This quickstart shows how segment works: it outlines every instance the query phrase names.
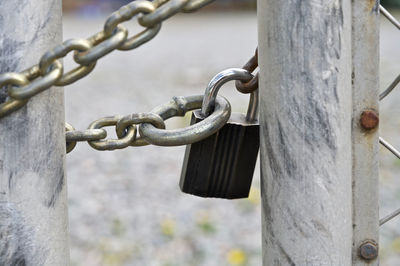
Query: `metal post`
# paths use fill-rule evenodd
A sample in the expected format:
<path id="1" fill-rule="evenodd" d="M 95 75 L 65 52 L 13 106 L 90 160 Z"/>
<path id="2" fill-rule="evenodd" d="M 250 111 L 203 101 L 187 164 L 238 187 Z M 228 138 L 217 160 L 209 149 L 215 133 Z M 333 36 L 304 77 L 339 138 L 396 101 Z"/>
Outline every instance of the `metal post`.
<path id="1" fill-rule="evenodd" d="M 64 173 L 65 151 L 63 90 L 59 88 L 54 88 L 32 98 L 25 107 L 0 120 L 0 265 L 69 265 L 67 201 L 66 179 Z M 61 0 L 30 0 L 28 1 L 0 1 L 0 73 L 11 71 L 21 71 L 37 63 L 43 53 L 50 48 L 62 41 L 61 6 Z M 5 100 L 5 91 L 2 87 L 0 95 L 0 103 Z"/>
<path id="2" fill-rule="evenodd" d="M 378 132 L 379 30 L 378 1 L 370 0 L 340 1 L 336 0 L 318 1 L 259 0 L 258 4 L 259 34 L 261 157 L 263 213 L 263 265 L 378 265 Z"/>
<path id="3" fill-rule="evenodd" d="M 260 91 L 261 161 L 263 245 L 263 265 L 339 265 L 344 266 L 352 264 L 352 92 L 351 1 L 329 0 L 258 0 Z"/>
<path id="4" fill-rule="evenodd" d="M 378 165 L 379 137 L 378 133 L 379 87 L 379 0 L 353 0 L 352 5 L 352 82 L 353 88 L 352 99 L 353 104 L 352 119 L 353 191 L 353 265 L 379 265 L 378 256 L 379 216 L 379 169 Z"/>

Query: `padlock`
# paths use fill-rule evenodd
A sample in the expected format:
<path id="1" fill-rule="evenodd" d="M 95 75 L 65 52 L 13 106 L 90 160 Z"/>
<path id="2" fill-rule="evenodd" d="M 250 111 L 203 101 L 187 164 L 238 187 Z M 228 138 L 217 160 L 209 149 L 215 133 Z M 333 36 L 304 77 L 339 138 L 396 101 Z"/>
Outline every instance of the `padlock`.
<path id="1" fill-rule="evenodd" d="M 258 101 L 258 90 L 251 93 L 249 107 L 246 115 L 238 113 L 232 113 L 228 122 L 215 134 L 201 141 L 187 145 L 180 180 L 180 187 L 183 192 L 202 197 L 209 197 L 231 199 L 244 198 L 248 197 L 257 158 L 259 146 Z M 209 115 L 213 109 L 213 104 L 219 90 L 222 85 L 231 80 L 240 80 L 246 82 L 250 80 L 253 76 L 246 70 L 240 69 L 228 69 L 215 76 L 208 86 L 204 97 L 201 111 L 193 111 L 191 124 L 197 123 Z"/>

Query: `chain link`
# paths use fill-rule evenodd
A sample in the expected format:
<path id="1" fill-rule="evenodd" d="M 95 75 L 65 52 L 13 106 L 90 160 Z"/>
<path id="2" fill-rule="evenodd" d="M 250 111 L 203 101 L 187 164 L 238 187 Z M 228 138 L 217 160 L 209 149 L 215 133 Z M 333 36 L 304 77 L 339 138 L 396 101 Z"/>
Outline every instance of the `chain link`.
<path id="1" fill-rule="evenodd" d="M 152 113 L 139 113 L 135 114 L 133 114 L 123 117 L 121 120 L 120 119 L 116 125 L 116 131 L 117 135 L 120 139 L 122 137 L 126 134 L 126 130 L 128 126 L 133 125 L 133 124 L 138 125 L 142 123 L 149 123 L 159 129 L 165 129 L 166 127 L 164 121 L 159 115 Z M 132 146 L 142 146 L 149 145 L 149 143 L 144 140 L 141 136 L 136 136 L 136 139 L 129 145 Z"/>
<path id="2" fill-rule="evenodd" d="M 127 147 L 135 141 L 137 129 L 135 125 L 131 125 L 126 128 L 126 132 L 122 138 L 114 139 L 106 139 L 91 141 L 88 142 L 91 147 L 95 149 L 100 151 L 109 150 L 122 149 Z M 105 117 L 97 120 L 93 122 L 89 125 L 89 130 L 98 129 L 108 126 L 116 126 L 119 121 L 124 117 L 117 115 L 115 116 Z"/>
<path id="3" fill-rule="evenodd" d="M 195 95 L 197 96 L 175 97 L 169 103 L 158 106 L 148 113 L 136 113 L 125 116 L 118 115 L 101 118 L 91 123 L 86 131 L 76 131 L 73 126 L 67 123 L 65 124 L 66 134 L 66 147 L 67 153 L 71 152 L 75 147 L 78 141 L 87 141 L 92 148 L 103 151 L 108 150 L 122 149 L 131 146 L 143 146 L 151 144 L 162 146 L 173 146 L 190 144 L 205 138 L 215 133 L 226 123 L 230 116 L 231 110 L 229 102 L 223 97 L 217 97 L 214 111 L 200 123 L 184 128 L 170 130 L 166 130 L 164 120 L 178 116 L 183 116 L 189 111 L 201 108 L 203 100 L 203 95 Z M 102 128 L 108 126 L 115 126 L 116 134 L 119 139 L 106 139 L 108 133 Z M 140 135 L 136 134 L 140 128 Z"/>
<path id="4" fill-rule="evenodd" d="M 26 86 L 29 82 L 29 81 L 25 76 L 25 75 L 17 73 L 5 73 L 7 74 L 0 75 L 0 87 L 7 86 Z M 21 107 L 26 104 L 27 100 L 22 100 L 12 99 L 4 103 L 0 104 L 0 117 L 5 116 L 12 112 L 12 111 Z"/>
<path id="5" fill-rule="evenodd" d="M 188 0 L 171 0 L 169 1 L 164 1 L 159 5 L 155 11 L 149 14 L 143 16 L 139 18 L 139 24 L 143 26 L 144 27 L 151 28 L 181 11 L 185 5 L 190 1 Z"/>
<path id="6" fill-rule="evenodd" d="M 251 93 L 258 89 L 259 74 L 257 72 L 252 79 L 250 81 L 244 82 L 240 80 L 236 80 L 235 85 L 238 91 L 242 93 Z M 256 49 L 255 54 L 243 67 L 243 69 L 248 70 L 246 71 L 252 72 L 256 70 L 258 66 L 258 49 Z"/>
<path id="7" fill-rule="evenodd" d="M 107 132 L 103 129 L 90 129 L 82 131 L 75 130 L 75 128 L 71 125 L 67 123 L 65 123 L 66 135 L 65 133 L 66 139 L 66 149 L 67 153 L 68 153 L 74 149 L 78 141 L 92 141 L 101 140 L 107 137 Z"/>
<path id="8" fill-rule="evenodd" d="M 73 83 L 88 75 L 96 66 L 97 60 L 117 49 L 120 50 L 130 50 L 138 47 L 155 37 L 160 30 L 163 21 L 180 12 L 192 12 L 214 1 L 215 0 L 157 0 L 153 2 L 149 1 L 139 0 L 130 3 L 122 7 L 108 17 L 101 32 L 95 34 L 87 39 L 74 39 L 68 40 L 45 53 L 41 58 L 39 64 L 32 67 L 19 73 L 4 73 L 0 75 L 0 89 L 7 86 L 8 98 L 6 102 L 0 104 L 0 119 L 25 105 L 29 99 L 37 94 L 54 86 L 65 86 Z M 128 38 L 128 30 L 120 24 L 138 16 L 138 23 L 146 28 L 144 30 Z M 73 60 L 79 65 L 69 72 L 65 73 L 60 59 L 64 58 L 69 52 L 74 52 Z M 91 142 L 95 146 L 100 145 L 97 139 Z"/>
<path id="9" fill-rule="evenodd" d="M 122 25 L 118 25 L 115 29 L 111 36 L 107 36 L 104 32 L 100 32 L 88 38 L 88 40 L 92 47 L 84 52 L 80 52 L 76 51 L 74 54 L 74 61 L 79 64 L 84 65 L 89 65 L 94 62 L 115 50 L 124 43 L 128 35 L 128 30 L 124 27 Z"/>
<path id="10" fill-rule="evenodd" d="M 8 93 L 11 99 L 23 100 L 28 99 L 33 96 L 47 89 L 57 82 L 62 76 L 63 72 L 63 66 L 60 61 L 56 60 L 52 64 L 49 68 L 49 71 L 39 78 L 37 78 L 25 85 L 21 87 L 15 86 L 9 89 Z M 36 72 L 41 69 L 35 67 L 31 69 Z M 32 73 L 32 75 L 36 76 L 36 73 Z"/>
<path id="11" fill-rule="evenodd" d="M 184 128 L 165 130 L 159 129 L 151 124 L 147 123 L 140 124 L 139 131 L 142 137 L 148 142 L 154 145 L 161 146 L 177 146 L 190 144 L 199 141 L 208 137 L 215 133 L 226 124 L 230 116 L 231 112 L 230 104 L 224 97 L 220 96 L 216 98 L 214 111 L 203 120 L 197 123 Z M 195 95 L 197 96 L 179 97 L 173 97 L 173 100 L 166 104 L 158 106 L 151 111 L 166 120 L 172 117 L 183 116 L 189 111 L 200 109 L 202 106 L 204 95 Z"/>

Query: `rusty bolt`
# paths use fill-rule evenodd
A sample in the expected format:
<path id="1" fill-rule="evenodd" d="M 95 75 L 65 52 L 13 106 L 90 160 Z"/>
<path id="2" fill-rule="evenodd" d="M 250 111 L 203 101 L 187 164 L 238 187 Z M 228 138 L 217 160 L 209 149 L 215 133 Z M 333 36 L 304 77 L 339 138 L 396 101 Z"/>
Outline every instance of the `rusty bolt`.
<path id="1" fill-rule="evenodd" d="M 363 128 L 367 130 L 371 130 L 377 127 L 379 123 L 379 119 L 378 115 L 375 111 L 371 110 L 367 110 L 362 112 L 360 120 L 360 123 Z"/>
<path id="2" fill-rule="evenodd" d="M 366 260 L 372 260 L 377 258 L 378 256 L 378 246 L 376 242 L 372 240 L 366 240 L 360 245 L 359 250 L 361 258 L 365 259 Z"/>

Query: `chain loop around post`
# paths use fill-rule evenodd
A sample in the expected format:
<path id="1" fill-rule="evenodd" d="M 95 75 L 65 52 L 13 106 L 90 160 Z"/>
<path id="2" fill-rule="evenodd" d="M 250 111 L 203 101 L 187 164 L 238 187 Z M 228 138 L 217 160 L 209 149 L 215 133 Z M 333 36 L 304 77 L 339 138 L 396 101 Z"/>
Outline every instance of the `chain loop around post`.
<path id="1" fill-rule="evenodd" d="M 56 59 L 50 66 L 48 71 L 42 78 L 38 78 L 32 81 L 25 86 L 20 87 L 16 87 L 10 88 L 9 92 L 9 96 L 15 99 L 22 100 L 28 99 L 33 96 L 49 88 L 55 84 L 62 76 L 63 72 L 63 66 L 61 62 Z"/>
<path id="2" fill-rule="evenodd" d="M 93 141 L 98 141 L 106 138 L 107 134 L 106 130 L 102 129 L 95 129 L 79 130 L 75 130 L 75 128 L 71 125 L 69 123 L 65 123 L 66 133 L 65 135 L 66 139 L 66 149 L 68 154 L 71 151 L 75 148 L 77 142 L 81 142 L 86 141 L 88 142 Z"/>
<path id="3" fill-rule="evenodd" d="M 68 140 L 67 135 L 70 131 L 71 132 L 75 131 L 75 129 L 71 124 L 67 123 L 65 123 L 66 139 L 66 153 L 70 153 L 75 147 L 77 143 L 77 141 Z"/>
<path id="4" fill-rule="evenodd" d="M 29 82 L 29 81 L 23 74 L 15 73 L 6 73 L 0 75 L 0 88 L 4 87 L 5 86 L 26 86 Z M 27 100 L 22 100 L 12 99 L 12 98 L 5 102 L 0 104 L 0 118 L 5 116 L 14 111 L 17 110 L 23 106 L 27 103 Z"/>

